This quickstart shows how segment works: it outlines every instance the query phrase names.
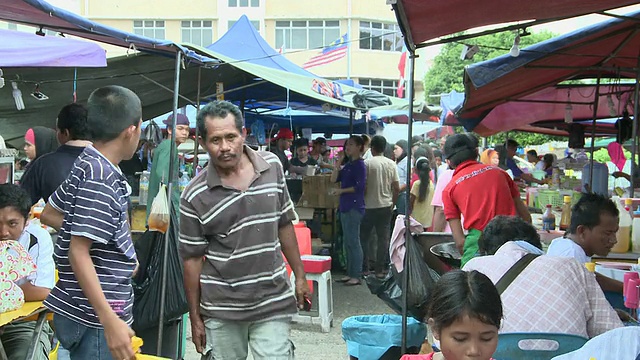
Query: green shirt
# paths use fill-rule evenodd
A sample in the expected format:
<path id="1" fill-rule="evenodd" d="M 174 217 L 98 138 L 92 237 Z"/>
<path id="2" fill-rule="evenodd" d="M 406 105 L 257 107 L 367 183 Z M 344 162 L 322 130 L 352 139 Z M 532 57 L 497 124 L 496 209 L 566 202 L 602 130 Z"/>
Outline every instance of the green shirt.
<path id="1" fill-rule="evenodd" d="M 154 151 L 153 156 L 152 167 L 150 173 L 147 208 L 147 222 L 152 204 L 159 190 L 160 184 L 162 182 L 168 186 L 169 180 L 169 171 L 172 140 L 168 139 L 162 141 Z M 178 183 L 177 184 L 179 162 L 177 149 L 176 148 L 174 160 L 174 178 L 175 180 L 171 198 L 173 212 L 174 210 L 179 218 L 179 201 L 180 195 Z"/>

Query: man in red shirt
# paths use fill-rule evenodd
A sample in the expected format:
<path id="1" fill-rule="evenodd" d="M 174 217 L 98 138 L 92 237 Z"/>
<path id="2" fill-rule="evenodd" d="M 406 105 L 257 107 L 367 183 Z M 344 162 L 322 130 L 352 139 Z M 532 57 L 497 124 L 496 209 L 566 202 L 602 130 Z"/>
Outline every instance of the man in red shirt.
<path id="1" fill-rule="evenodd" d="M 469 260 L 475 256 L 478 250 L 478 239 L 486 225 L 497 215 L 519 216 L 527 222 L 531 222 L 531 215 L 520 197 L 519 189 L 507 173 L 500 168 L 482 164 L 477 161 L 478 156 L 477 139 L 471 135 L 463 134 L 457 134 L 447 138 L 444 148 L 445 155 L 450 167 L 455 169 L 452 179 L 443 192 L 444 214 L 450 226 L 454 239 L 459 250 L 462 254 L 462 267 Z M 463 226 L 468 232 L 465 237 L 463 230 Z M 464 225 L 460 220 L 464 216 Z"/>

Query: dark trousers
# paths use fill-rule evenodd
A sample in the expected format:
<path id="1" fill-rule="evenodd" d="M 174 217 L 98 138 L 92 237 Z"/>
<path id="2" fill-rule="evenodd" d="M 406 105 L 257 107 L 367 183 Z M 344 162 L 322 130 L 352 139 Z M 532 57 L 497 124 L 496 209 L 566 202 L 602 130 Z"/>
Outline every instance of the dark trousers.
<path id="1" fill-rule="evenodd" d="M 372 243 L 372 232 L 375 228 L 375 241 L 376 255 L 374 261 L 374 269 L 377 273 L 385 271 L 390 261 L 389 253 L 390 231 L 390 225 L 392 213 L 392 207 L 370 209 L 366 209 L 361 225 L 360 234 L 360 238 L 364 255 L 364 270 L 369 271 L 369 247 Z"/>

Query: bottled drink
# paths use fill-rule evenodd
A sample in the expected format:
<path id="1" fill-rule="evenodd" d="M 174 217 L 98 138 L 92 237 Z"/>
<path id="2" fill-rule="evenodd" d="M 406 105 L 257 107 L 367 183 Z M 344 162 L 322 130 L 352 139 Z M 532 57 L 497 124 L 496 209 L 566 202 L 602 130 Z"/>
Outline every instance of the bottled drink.
<path id="1" fill-rule="evenodd" d="M 543 230 L 550 231 L 551 231 L 555 230 L 556 220 L 555 216 L 552 211 L 552 206 L 553 205 L 550 204 L 546 205 L 546 209 L 542 217 L 543 226 Z"/>
<path id="2" fill-rule="evenodd" d="M 560 223 L 559 227 L 560 231 L 567 231 L 570 225 L 571 217 L 571 196 L 564 196 L 563 199 L 563 203 Z"/>
<path id="3" fill-rule="evenodd" d="M 191 180 L 186 171 L 182 173 L 182 175 L 179 180 L 179 191 L 181 192 L 185 191 L 184 190 Z"/>
<path id="4" fill-rule="evenodd" d="M 632 232 L 632 252 L 636 253 L 640 252 L 640 205 L 637 210 L 633 213 Z"/>
<path id="5" fill-rule="evenodd" d="M 623 206 L 620 199 L 616 197 L 613 198 L 620 213 L 619 218 L 619 228 L 616 234 L 617 242 L 611 250 L 611 252 L 618 253 L 625 253 L 629 251 L 630 244 L 631 230 L 633 219 L 629 213 L 629 209 Z"/>
<path id="6" fill-rule="evenodd" d="M 143 171 L 140 178 L 139 189 L 139 204 L 142 205 L 147 205 L 148 199 L 148 193 L 149 183 L 150 173 L 147 171 Z"/>

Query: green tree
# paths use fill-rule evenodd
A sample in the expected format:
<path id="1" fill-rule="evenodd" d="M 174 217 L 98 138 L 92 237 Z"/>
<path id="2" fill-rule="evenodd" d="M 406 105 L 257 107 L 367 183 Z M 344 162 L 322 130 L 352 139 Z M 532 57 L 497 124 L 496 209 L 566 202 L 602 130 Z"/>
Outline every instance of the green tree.
<path id="1" fill-rule="evenodd" d="M 479 46 L 479 52 L 470 60 L 461 60 L 461 54 L 464 43 L 449 43 L 444 45 L 440 52 L 434 59 L 433 65 L 426 74 L 424 79 L 425 99 L 427 103 L 432 103 L 439 97 L 429 96 L 448 93 L 453 90 L 460 92 L 464 91 L 463 79 L 464 73 L 464 67 L 472 64 L 497 57 L 508 53 L 513 44 L 515 33 L 511 32 L 503 32 L 471 39 L 464 42 L 467 44 Z M 550 141 L 567 139 L 545 135 L 513 131 L 509 133 L 509 137 L 514 139 L 524 146 L 542 144 Z M 526 47 L 553 37 L 553 33 L 544 31 L 521 37 L 520 48 Z M 489 143 L 499 143 L 504 141 L 506 134 L 502 133 L 489 138 Z"/>

